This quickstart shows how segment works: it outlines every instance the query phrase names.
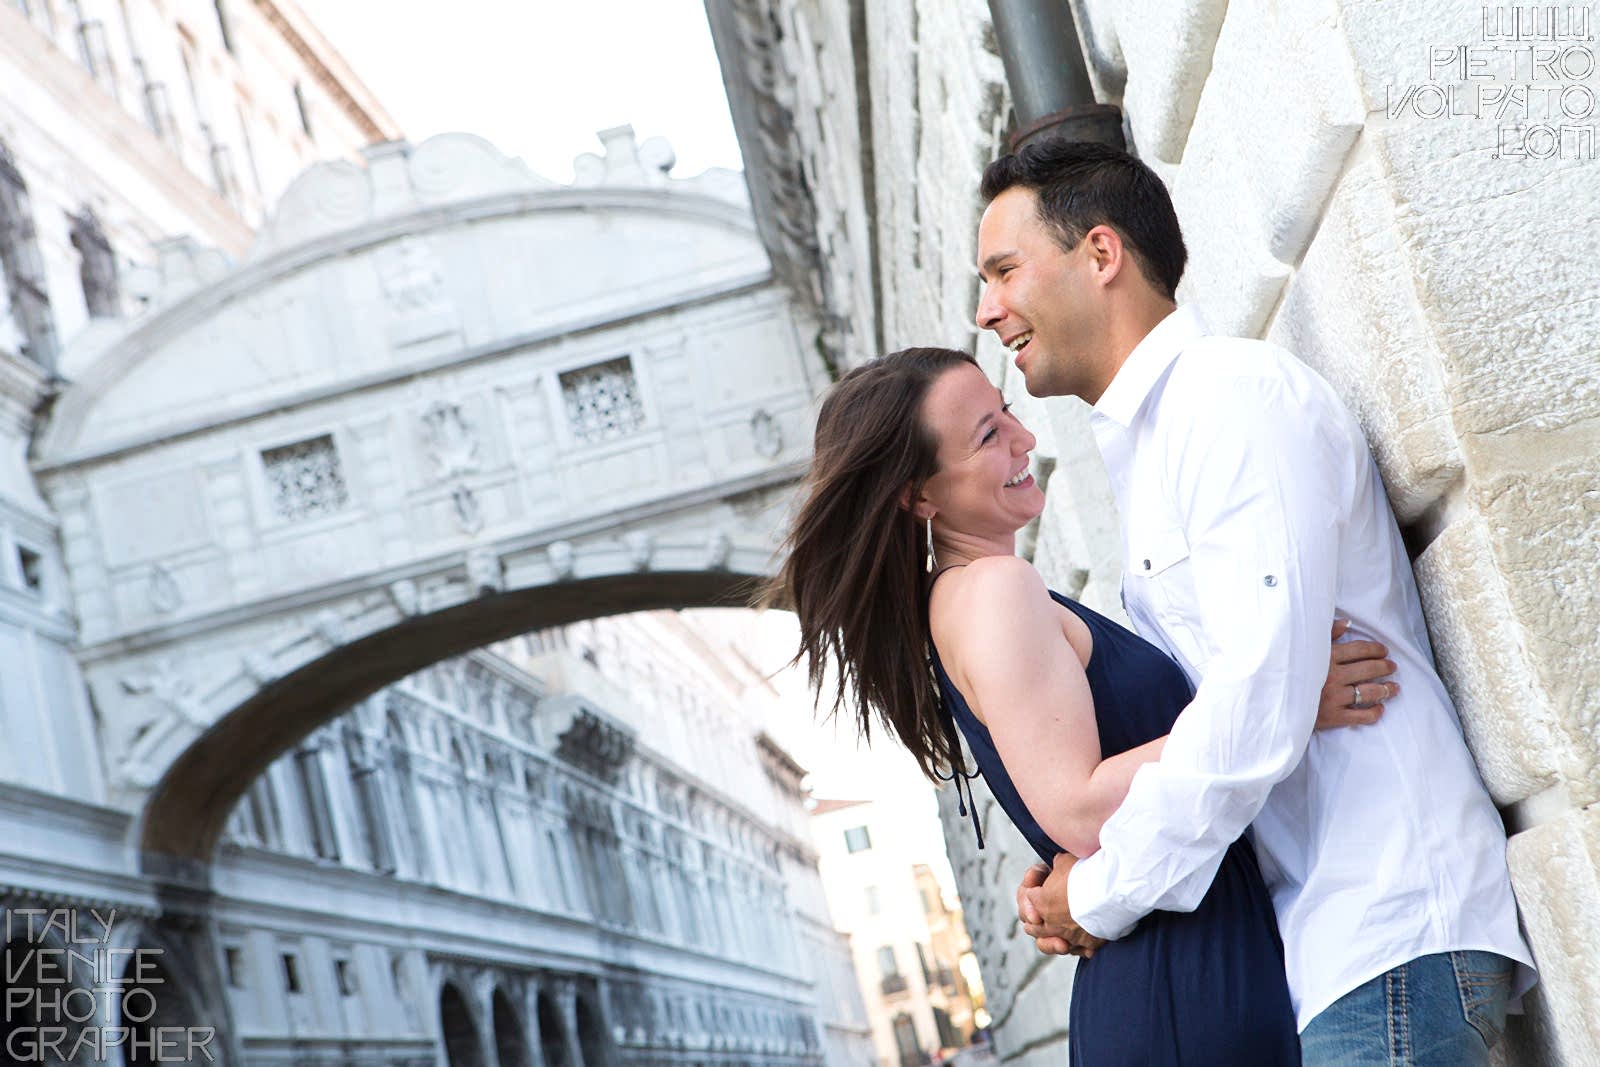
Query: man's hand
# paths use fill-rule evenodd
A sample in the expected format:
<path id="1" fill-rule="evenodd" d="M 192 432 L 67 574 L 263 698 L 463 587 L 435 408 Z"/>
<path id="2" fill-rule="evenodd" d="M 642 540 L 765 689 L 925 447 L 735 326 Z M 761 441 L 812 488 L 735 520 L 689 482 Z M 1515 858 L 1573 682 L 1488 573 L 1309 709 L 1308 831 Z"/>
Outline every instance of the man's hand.
<path id="1" fill-rule="evenodd" d="M 1105 941 L 1083 930 L 1071 917 L 1067 896 L 1067 879 L 1076 858 L 1067 853 L 1060 853 L 1050 868 L 1038 863 L 1028 869 L 1017 894 L 1019 919 L 1026 934 L 1034 938 L 1039 952 L 1055 955 L 1074 955 L 1089 959 Z"/>

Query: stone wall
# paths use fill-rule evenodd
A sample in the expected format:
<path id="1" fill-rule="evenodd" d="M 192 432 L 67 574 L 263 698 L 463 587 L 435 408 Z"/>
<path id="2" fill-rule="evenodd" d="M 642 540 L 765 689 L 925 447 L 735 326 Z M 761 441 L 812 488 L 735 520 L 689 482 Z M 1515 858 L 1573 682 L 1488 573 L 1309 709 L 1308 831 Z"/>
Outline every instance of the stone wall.
<path id="1" fill-rule="evenodd" d="M 1600 1024 L 1588 1007 L 1600 1001 L 1600 769 L 1600 652 L 1594 639 L 1600 596 L 1592 577 L 1600 557 L 1600 381 L 1592 322 L 1597 300 L 1595 115 L 1561 118 L 1558 100 L 1580 114 L 1595 87 L 1591 7 L 1559 8 L 1556 29 L 1579 40 L 1506 42 L 1514 10 L 1446 0 L 1397 5 L 1315 0 L 1290 5 L 1261 0 L 1072 0 L 1099 98 L 1123 107 L 1131 146 L 1170 184 L 1192 256 L 1180 297 L 1200 301 L 1218 327 L 1282 343 L 1328 378 L 1363 422 L 1411 548 L 1441 671 L 1456 698 L 1470 745 L 1511 830 L 1511 870 L 1543 979 L 1501 1053 L 1507 1063 L 1600 1063 Z M 883 347 L 970 339 L 977 180 L 1005 122 L 1005 90 L 984 3 L 884 0 L 870 4 L 856 26 L 857 81 L 870 85 L 863 128 L 870 164 Z M 1044 963 L 1013 933 L 1011 892 L 1029 854 L 983 798 L 990 848 L 976 855 L 949 803 L 951 852 L 997 1018 L 996 1045 L 1007 1060 L 1060 1059 L 1069 964 Z M 1040 436 L 1039 474 L 1049 476 L 1046 513 L 1024 541 L 1051 582 L 1099 607 L 1114 605 L 1120 574 L 1111 501 L 1079 401 L 1028 402 L 1015 381 L 1002 382 Z M 1447 58 L 1460 47 L 1502 81 L 1552 88 L 1553 123 L 1519 113 L 1471 115 L 1480 86 Z M 1539 44 L 1542 68 L 1487 48 Z M 1008 368 L 987 337 L 975 349 L 997 378 Z"/>

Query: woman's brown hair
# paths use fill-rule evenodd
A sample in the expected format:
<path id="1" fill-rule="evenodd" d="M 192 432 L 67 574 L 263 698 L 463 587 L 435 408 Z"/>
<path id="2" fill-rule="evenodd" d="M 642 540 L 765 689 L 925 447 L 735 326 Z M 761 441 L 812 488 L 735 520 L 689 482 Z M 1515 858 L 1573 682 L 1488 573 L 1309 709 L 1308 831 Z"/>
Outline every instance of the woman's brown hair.
<path id="1" fill-rule="evenodd" d="M 762 601 L 792 609 L 799 619 L 800 648 L 793 662 L 806 661 L 810 685 L 820 700 L 830 666 L 834 673 L 833 713 L 853 703 L 863 737 L 869 736 L 873 717 L 899 737 L 927 776 L 939 780 L 941 762 L 959 770 L 959 747 L 930 670 L 925 525 L 901 502 L 914 499 L 937 468 L 937 441 L 920 420 L 921 406 L 934 380 L 952 368 L 976 362 L 965 352 L 939 348 L 913 348 L 896 352 L 849 371 L 832 389 L 821 407 L 803 500 L 785 542 L 788 555 Z"/>

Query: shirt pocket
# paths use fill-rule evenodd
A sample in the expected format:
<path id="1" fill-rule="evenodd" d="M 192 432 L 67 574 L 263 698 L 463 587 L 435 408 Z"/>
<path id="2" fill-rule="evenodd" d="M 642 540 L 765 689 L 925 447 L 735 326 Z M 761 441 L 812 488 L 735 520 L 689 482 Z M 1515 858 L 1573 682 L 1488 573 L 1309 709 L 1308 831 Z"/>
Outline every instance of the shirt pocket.
<path id="1" fill-rule="evenodd" d="M 1196 615 L 1190 566 L 1190 549 L 1182 529 L 1164 525 L 1130 536 L 1130 557 L 1127 563 L 1125 588 L 1129 596 L 1137 599 L 1146 614 L 1166 636 L 1168 644 L 1197 666 L 1205 659 L 1205 646 L 1198 639 L 1198 619 Z"/>

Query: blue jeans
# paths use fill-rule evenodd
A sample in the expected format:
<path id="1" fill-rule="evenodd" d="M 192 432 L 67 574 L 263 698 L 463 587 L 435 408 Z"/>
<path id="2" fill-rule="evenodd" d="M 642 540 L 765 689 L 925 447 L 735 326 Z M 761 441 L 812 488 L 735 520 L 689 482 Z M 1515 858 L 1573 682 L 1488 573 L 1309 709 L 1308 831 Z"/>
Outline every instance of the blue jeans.
<path id="1" fill-rule="evenodd" d="M 1513 964 L 1502 956 L 1485 951 L 1457 951 L 1419 957 L 1352 990 L 1314 1018 L 1300 1036 L 1304 1067 L 1476 1067 L 1489 1064 L 1489 1050 L 1503 1032 Z"/>

